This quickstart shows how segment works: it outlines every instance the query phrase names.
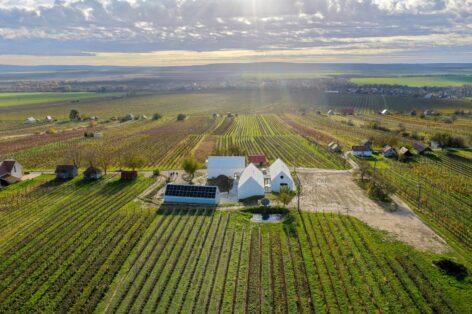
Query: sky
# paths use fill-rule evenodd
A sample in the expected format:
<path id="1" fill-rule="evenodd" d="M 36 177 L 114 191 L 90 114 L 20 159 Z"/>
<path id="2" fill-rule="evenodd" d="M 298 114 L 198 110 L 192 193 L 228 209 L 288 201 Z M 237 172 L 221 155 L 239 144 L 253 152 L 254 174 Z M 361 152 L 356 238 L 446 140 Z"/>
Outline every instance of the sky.
<path id="1" fill-rule="evenodd" d="M 99 65 L 152 66 L 275 61 L 300 62 L 426 63 L 443 62 L 472 62 L 472 0 L 0 0 L 0 64 L 31 65 Z"/>

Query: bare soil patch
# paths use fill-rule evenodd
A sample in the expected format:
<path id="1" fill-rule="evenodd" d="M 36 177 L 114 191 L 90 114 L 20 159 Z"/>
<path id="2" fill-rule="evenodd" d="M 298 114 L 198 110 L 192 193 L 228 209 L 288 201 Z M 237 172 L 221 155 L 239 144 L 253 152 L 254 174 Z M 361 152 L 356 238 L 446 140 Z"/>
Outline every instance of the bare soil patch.
<path id="1" fill-rule="evenodd" d="M 418 218 L 406 204 L 396 197 L 393 198 L 397 206 L 397 210 L 393 212 L 388 211 L 387 207 L 377 203 L 368 198 L 365 192 L 354 182 L 350 171 L 341 171 L 310 169 L 296 169 L 302 186 L 302 192 L 300 198 L 300 206 L 302 210 L 311 211 L 318 211 L 342 213 L 356 217 L 373 227 L 390 232 L 398 239 L 422 250 L 430 250 L 436 252 L 443 252 L 447 250 L 447 246 L 444 240 Z M 293 199 L 293 205 L 296 206 L 296 199 Z"/>

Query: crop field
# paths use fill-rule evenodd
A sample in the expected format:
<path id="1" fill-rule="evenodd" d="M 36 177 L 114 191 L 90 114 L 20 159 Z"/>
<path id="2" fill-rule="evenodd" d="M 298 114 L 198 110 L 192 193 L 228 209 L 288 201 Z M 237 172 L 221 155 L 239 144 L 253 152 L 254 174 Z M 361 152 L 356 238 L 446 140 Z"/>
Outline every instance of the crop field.
<path id="1" fill-rule="evenodd" d="M 85 183 L 78 179 L 63 183 L 54 181 L 48 176 L 26 186 L 13 186 L 0 195 L 2 205 L 0 231 L 0 312 L 4 313 L 41 311 L 42 312 L 90 312 L 100 300 L 122 264 L 151 221 L 153 214 L 141 208 L 131 201 L 151 183 L 149 179 L 142 179 L 129 183 L 122 182 L 113 177 L 106 177 L 97 182 Z"/>
<path id="2" fill-rule="evenodd" d="M 310 214 L 296 215 L 283 225 L 260 225 L 249 223 L 248 216 L 243 214 L 214 212 L 209 209 L 189 210 L 175 208 L 163 210 L 154 220 L 140 242 L 132 252 L 104 298 L 97 307 L 97 312 L 112 313 L 145 312 L 271 312 L 311 312 L 315 311 L 362 312 L 414 310 L 419 312 L 452 311 L 463 305 L 449 298 L 452 294 L 461 299 L 460 295 L 447 291 L 452 287 L 439 285 L 444 279 L 421 255 L 395 243 L 381 245 L 382 235 L 374 232 L 354 218 L 321 214 Z"/>
<path id="3" fill-rule="evenodd" d="M 373 85 L 377 84 L 392 85 L 403 85 L 413 87 L 418 87 L 433 86 L 438 87 L 457 86 L 461 86 L 472 83 L 472 76 L 468 75 L 435 75 L 431 76 L 408 76 L 386 77 L 358 77 L 350 79 L 351 82 L 362 85 Z"/>
<path id="4" fill-rule="evenodd" d="M 7 107 L 27 105 L 31 105 L 48 103 L 52 103 L 74 101 L 78 101 L 88 99 L 102 98 L 115 96 L 119 96 L 121 93 L 105 93 L 83 92 L 66 92 L 62 93 L 50 92 L 39 92 L 35 93 L 0 93 L 0 107 Z"/>

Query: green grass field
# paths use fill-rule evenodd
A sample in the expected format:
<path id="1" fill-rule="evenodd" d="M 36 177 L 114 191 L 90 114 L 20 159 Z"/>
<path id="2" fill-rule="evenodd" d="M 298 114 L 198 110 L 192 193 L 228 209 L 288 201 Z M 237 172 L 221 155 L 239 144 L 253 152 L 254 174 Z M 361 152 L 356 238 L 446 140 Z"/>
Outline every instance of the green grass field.
<path id="1" fill-rule="evenodd" d="M 224 313 L 297 312 L 376 312 L 449 313 L 466 312 L 471 305 L 467 294 L 471 288 L 470 279 L 458 280 L 441 272 L 432 262 L 440 256 L 422 253 L 392 239 L 384 233 L 372 229 L 355 218 L 341 215 L 289 212 L 281 224 L 260 224 L 250 222 L 251 213 L 238 211 L 228 212 L 205 208 L 196 209 L 143 207 L 135 198 L 152 183 L 151 179 L 139 178 L 136 182 L 124 183 L 110 175 L 96 182 L 85 183 L 79 178 L 63 183 L 53 181 L 51 176 L 42 176 L 29 183 L 9 187 L 0 196 L 0 258 L 0 313 L 35 312 L 87 313 L 172 312 Z"/>
<path id="2" fill-rule="evenodd" d="M 101 98 L 119 95 L 119 93 L 105 93 L 83 92 L 70 92 L 66 93 L 54 92 L 37 92 L 33 93 L 0 93 L 0 107 L 6 107 L 26 105 L 42 104 L 46 103 L 61 102 L 66 102 L 76 100 L 82 100 L 94 98 Z"/>
<path id="3" fill-rule="evenodd" d="M 439 75 L 437 76 L 409 76 L 387 77 L 359 77 L 351 78 L 350 81 L 357 84 L 364 85 L 376 84 L 395 85 L 404 85 L 412 87 L 437 86 L 438 87 L 457 86 L 461 86 L 465 84 L 472 84 L 472 75 Z"/>

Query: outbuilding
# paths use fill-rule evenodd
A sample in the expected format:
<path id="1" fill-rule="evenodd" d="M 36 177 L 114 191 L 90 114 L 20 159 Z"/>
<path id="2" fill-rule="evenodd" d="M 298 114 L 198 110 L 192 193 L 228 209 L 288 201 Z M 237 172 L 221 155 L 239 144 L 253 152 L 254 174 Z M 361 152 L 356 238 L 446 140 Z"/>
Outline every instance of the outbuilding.
<path id="1" fill-rule="evenodd" d="M 19 163 L 15 160 L 3 160 L 5 161 L 0 161 L 0 186 L 6 186 L 20 181 L 22 176 L 23 176 L 23 169 L 20 163 Z"/>
<path id="2" fill-rule="evenodd" d="M 220 200 L 220 194 L 219 190 L 217 186 L 198 186 L 186 184 L 167 184 L 166 189 L 164 193 L 164 203 L 177 203 L 200 204 L 217 205 Z"/>
<path id="3" fill-rule="evenodd" d="M 248 162 L 253 164 L 258 167 L 262 167 L 266 165 L 267 164 L 267 160 L 265 155 L 263 154 L 259 154 L 255 155 L 252 155 L 248 156 Z"/>
<path id="4" fill-rule="evenodd" d="M 240 177 L 238 183 L 238 199 L 241 200 L 246 199 L 252 197 L 264 196 L 265 192 L 264 183 L 264 175 L 255 165 L 251 163 L 245 168 Z"/>
<path id="5" fill-rule="evenodd" d="M 239 175 L 243 172 L 246 163 L 245 156 L 210 156 L 207 161 L 208 177 L 210 179 L 216 178 L 221 175 L 224 175 L 228 177 L 233 178 Z"/>
<path id="6" fill-rule="evenodd" d="M 428 153 L 432 151 L 431 148 L 425 145 L 420 142 L 417 141 L 413 143 L 413 147 L 418 153 L 418 154 L 422 155 Z"/>
<path id="7" fill-rule="evenodd" d="M 122 170 L 121 173 L 121 177 L 120 179 L 124 181 L 131 181 L 136 179 L 138 175 L 137 171 L 133 170 L 132 171 Z"/>
<path id="8" fill-rule="evenodd" d="M 332 142 L 331 141 L 328 145 L 328 150 L 334 153 L 339 153 L 341 152 L 341 148 L 338 143 Z"/>
<path id="9" fill-rule="evenodd" d="M 83 172 L 84 179 L 89 180 L 97 180 L 102 177 L 102 173 L 101 169 L 91 166 L 90 166 Z"/>
<path id="10" fill-rule="evenodd" d="M 383 156 L 388 158 L 391 157 L 395 157 L 397 156 L 397 152 L 396 152 L 395 148 L 391 147 L 390 145 L 386 145 L 382 148 L 382 152 Z"/>
<path id="11" fill-rule="evenodd" d="M 286 186 L 292 191 L 296 190 L 295 184 L 289 169 L 285 163 L 281 159 L 277 159 L 270 167 L 269 169 L 271 180 L 271 188 L 273 192 L 279 192 L 281 187 Z"/>
<path id="12" fill-rule="evenodd" d="M 55 170 L 56 178 L 60 180 L 64 180 L 71 179 L 77 176 L 78 172 L 78 170 L 77 166 L 73 165 L 58 165 Z"/>
<path id="13" fill-rule="evenodd" d="M 361 146 L 352 146 L 352 154 L 357 157 L 371 157 L 372 155 L 372 150 L 369 148 L 363 145 L 359 145 Z"/>
<path id="14" fill-rule="evenodd" d="M 36 119 L 33 117 L 29 117 L 25 120 L 25 124 L 33 124 L 37 123 L 37 119 Z"/>

